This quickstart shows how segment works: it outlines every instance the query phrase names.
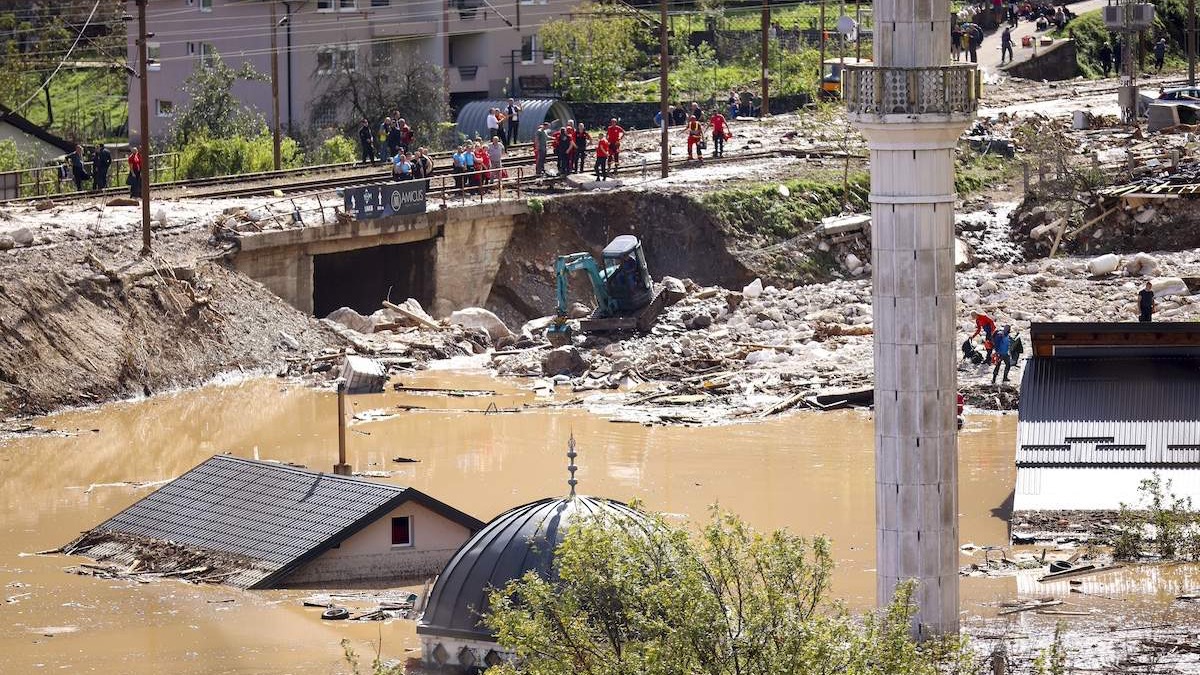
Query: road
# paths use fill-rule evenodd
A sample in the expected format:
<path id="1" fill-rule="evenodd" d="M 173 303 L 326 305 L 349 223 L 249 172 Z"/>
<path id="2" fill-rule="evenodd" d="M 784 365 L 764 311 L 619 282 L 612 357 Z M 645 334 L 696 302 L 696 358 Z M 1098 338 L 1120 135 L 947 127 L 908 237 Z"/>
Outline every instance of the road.
<path id="1" fill-rule="evenodd" d="M 978 52 L 978 64 L 985 76 L 996 75 L 1000 65 L 1001 51 L 1001 38 L 1002 30 L 998 30 L 986 36 Z M 1028 59 L 1034 54 L 1035 48 L 1022 48 L 1021 43 L 1022 37 L 1029 36 L 1039 36 L 1044 33 L 1036 31 L 1034 22 L 1022 20 L 1012 32 L 1014 59 L 1017 63 Z M 1100 8 L 1107 4 L 1106 0 L 1086 0 L 1070 4 L 1067 7 L 1077 16 Z"/>

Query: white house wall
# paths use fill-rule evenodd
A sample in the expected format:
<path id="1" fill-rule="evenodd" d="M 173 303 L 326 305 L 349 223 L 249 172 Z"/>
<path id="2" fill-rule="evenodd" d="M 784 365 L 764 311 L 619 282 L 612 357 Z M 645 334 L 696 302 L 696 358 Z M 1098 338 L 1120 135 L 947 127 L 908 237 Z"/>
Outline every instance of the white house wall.
<path id="1" fill-rule="evenodd" d="M 407 502 L 369 525 L 346 540 L 337 548 L 326 551 L 314 560 L 307 563 L 286 578 L 283 584 L 304 584 L 385 579 L 408 579 L 438 574 L 455 552 L 472 535 L 468 529 L 416 503 Z M 391 517 L 411 516 L 410 529 L 413 546 L 391 546 Z"/>

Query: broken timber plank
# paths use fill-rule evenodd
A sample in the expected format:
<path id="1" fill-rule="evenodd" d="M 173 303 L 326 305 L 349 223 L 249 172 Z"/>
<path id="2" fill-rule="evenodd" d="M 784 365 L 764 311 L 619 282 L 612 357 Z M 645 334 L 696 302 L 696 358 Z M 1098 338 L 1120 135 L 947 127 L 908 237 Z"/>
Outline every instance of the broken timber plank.
<path id="1" fill-rule="evenodd" d="M 385 300 L 383 304 L 384 307 L 393 311 L 430 329 L 440 330 L 442 326 L 408 310 L 400 306 Z"/>
<path id="2" fill-rule="evenodd" d="M 1010 609 L 1004 610 L 998 613 L 999 616 L 1009 615 L 1023 612 L 1031 610 L 1036 610 L 1063 604 L 1063 600 L 1052 600 L 1045 602 L 1037 602 L 1024 605 Z"/>

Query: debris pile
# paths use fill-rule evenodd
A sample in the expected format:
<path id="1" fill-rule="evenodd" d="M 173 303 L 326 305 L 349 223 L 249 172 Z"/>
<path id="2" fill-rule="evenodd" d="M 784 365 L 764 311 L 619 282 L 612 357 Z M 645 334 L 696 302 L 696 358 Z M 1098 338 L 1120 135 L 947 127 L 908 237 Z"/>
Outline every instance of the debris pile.
<path id="1" fill-rule="evenodd" d="M 232 578 L 255 567 L 255 563 L 231 555 L 203 549 L 194 549 L 172 542 L 136 537 L 119 533 L 93 531 L 84 535 L 57 551 L 46 552 L 89 556 L 97 563 L 83 563 L 65 568 L 68 573 L 107 579 L 119 579 L 145 583 L 164 578 L 173 578 L 192 583 L 226 583 Z"/>

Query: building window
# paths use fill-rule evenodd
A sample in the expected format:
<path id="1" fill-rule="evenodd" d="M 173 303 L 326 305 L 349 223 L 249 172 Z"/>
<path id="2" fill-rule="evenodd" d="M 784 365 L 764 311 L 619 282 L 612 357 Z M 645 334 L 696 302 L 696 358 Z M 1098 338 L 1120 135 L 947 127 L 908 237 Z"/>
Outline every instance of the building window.
<path id="1" fill-rule="evenodd" d="M 157 116 L 162 117 L 170 117 L 173 113 L 173 102 L 168 100 L 156 99 L 155 102 L 155 111 Z"/>
<path id="2" fill-rule="evenodd" d="M 317 53 L 317 70 L 319 74 L 329 74 L 333 72 L 335 68 L 336 57 L 336 53 L 333 49 L 327 48 L 322 48 Z"/>
<path id="3" fill-rule="evenodd" d="M 199 44 L 199 61 L 201 66 L 206 69 L 210 69 L 214 67 L 219 54 L 210 43 L 203 42 Z"/>
<path id="4" fill-rule="evenodd" d="M 330 12 L 334 11 L 334 4 L 336 0 L 317 0 L 317 12 Z"/>
<path id="5" fill-rule="evenodd" d="M 318 128 L 324 128 L 335 127 L 338 122 L 338 109 L 336 104 L 327 104 L 315 107 L 313 113 L 313 124 Z"/>
<path id="6" fill-rule="evenodd" d="M 404 517 L 393 517 L 391 520 L 391 546 L 412 546 L 411 517 L 406 516 Z"/>
<path id="7" fill-rule="evenodd" d="M 532 64 L 534 61 L 534 57 L 536 49 L 536 35 L 522 35 L 521 52 L 521 62 L 524 64 Z"/>
<path id="8" fill-rule="evenodd" d="M 160 57 L 161 53 L 161 45 L 157 42 L 147 42 L 147 68 L 151 71 L 159 71 L 161 67 Z"/>
<path id="9" fill-rule="evenodd" d="M 211 12 L 213 5 L 213 0 L 199 0 L 199 10 L 202 12 Z"/>
<path id="10" fill-rule="evenodd" d="M 395 43 L 388 41 L 378 41 L 372 43 L 372 60 L 377 63 L 386 61 L 392 58 Z"/>
<path id="11" fill-rule="evenodd" d="M 338 60 L 337 67 L 344 72 L 355 72 L 357 65 L 357 46 L 341 47 L 338 52 Z"/>
<path id="12" fill-rule="evenodd" d="M 390 0 L 371 0 L 371 7 L 373 8 L 390 7 L 391 3 Z"/>
<path id="13" fill-rule="evenodd" d="M 357 8 L 357 0 L 338 0 L 338 6 L 340 11 L 355 11 Z"/>

